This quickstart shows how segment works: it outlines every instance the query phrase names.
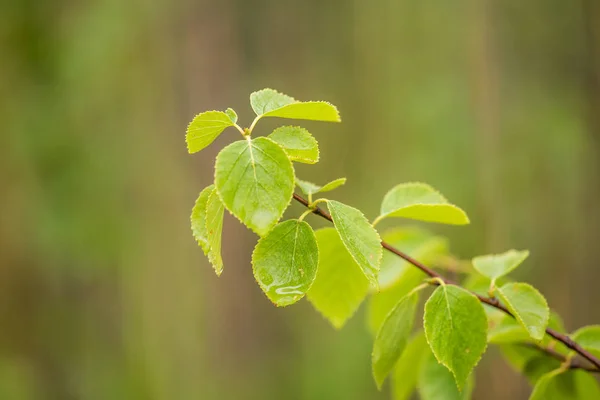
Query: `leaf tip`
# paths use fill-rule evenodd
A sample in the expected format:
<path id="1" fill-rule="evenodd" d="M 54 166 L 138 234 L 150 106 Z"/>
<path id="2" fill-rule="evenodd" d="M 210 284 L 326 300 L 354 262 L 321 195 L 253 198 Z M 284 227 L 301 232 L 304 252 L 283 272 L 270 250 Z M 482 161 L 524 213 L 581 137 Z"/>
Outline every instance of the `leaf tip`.
<path id="1" fill-rule="evenodd" d="M 378 374 L 375 373 L 375 371 L 373 371 L 373 377 L 378 391 L 382 391 L 383 385 L 385 381 L 385 377 L 383 378 L 379 377 Z"/>

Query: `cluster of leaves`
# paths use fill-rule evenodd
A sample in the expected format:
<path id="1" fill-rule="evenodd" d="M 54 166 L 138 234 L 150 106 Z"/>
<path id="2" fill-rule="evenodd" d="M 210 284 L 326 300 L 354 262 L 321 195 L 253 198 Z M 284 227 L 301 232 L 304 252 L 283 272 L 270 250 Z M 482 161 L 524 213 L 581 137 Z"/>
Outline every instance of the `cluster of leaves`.
<path id="1" fill-rule="evenodd" d="M 264 117 L 340 122 L 338 110 L 330 103 L 318 101 L 301 102 L 269 88 L 251 94 L 250 102 L 256 116 L 249 128 L 241 129 L 234 110 L 204 112 L 196 116 L 188 127 L 186 138 L 189 153 L 195 153 L 208 146 L 228 127 L 236 128 L 243 137 L 222 149 L 216 158 L 214 183 L 200 192 L 191 216 L 193 235 L 213 266 L 217 275 L 222 274 L 221 237 L 225 209 L 260 237 L 252 255 L 253 273 L 262 291 L 276 306 L 288 306 L 305 297 L 335 328 L 341 328 L 368 297 L 367 324 L 375 336 L 372 355 L 373 376 L 379 388 L 391 374 L 393 399 L 407 399 L 417 389 L 422 399 L 468 399 L 474 385 L 473 371 L 489 344 L 498 345 L 509 362 L 535 385 L 531 399 L 563 398 L 576 399 L 600 398 L 600 391 L 595 380 L 585 371 L 569 368 L 575 354 L 546 334 L 547 326 L 564 333 L 560 318 L 550 310 L 543 295 L 528 283 L 510 281 L 506 276 L 528 258 L 529 252 L 511 250 L 503 254 L 474 257 L 470 262 L 458 260 L 451 256 L 445 239 L 415 227 L 401 226 L 379 233 L 374 226 L 389 217 L 456 225 L 469 224 L 467 214 L 427 184 L 408 183 L 396 185 L 383 197 L 380 214 L 371 222 L 357 209 L 335 200 L 314 197 L 343 185 L 345 177 L 319 185 L 296 178 L 293 162 L 313 164 L 319 161 L 318 142 L 306 129 L 294 126 L 281 126 L 265 137 L 251 137 L 257 122 Z M 382 250 L 382 238 L 411 256 L 444 269 L 452 269 L 466 277 L 461 287 L 427 275 L 404 260 Z M 588 326 L 574 333 L 572 337 L 593 354 L 600 355 L 600 326 Z M 295 186 L 308 197 L 308 210 L 297 218 L 279 222 L 291 202 Z M 326 205 L 334 227 L 315 230 L 303 219 L 319 205 Z M 475 293 L 496 299 L 508 309 L 512 316 L 480 302 Z M 420 297 L 427 288 L 435 288 L 424 303 L 422 328 L 413 324 L 420 311 Z"/>

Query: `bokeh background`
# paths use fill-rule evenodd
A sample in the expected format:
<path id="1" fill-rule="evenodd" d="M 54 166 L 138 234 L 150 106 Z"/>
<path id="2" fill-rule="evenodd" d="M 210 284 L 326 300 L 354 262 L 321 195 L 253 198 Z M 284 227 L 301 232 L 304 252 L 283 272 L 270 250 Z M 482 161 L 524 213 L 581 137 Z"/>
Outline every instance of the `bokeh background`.
<path id="1" fill-rule="evenodd" d="M 261 292 L 251 275 L 250 252 L 257 238 L 227 215 L 224 230 L 225 273 L 218 280 L 191 236 L 188 214 L 200 190 L 211 183 L 215 153 L 225 144 L 238 138 L 235 130 L 226 131 L 208 150 L 190 157 L 183 142 L 186 125 L 198 111 L 234 107 L 245 125 L 251 121 L 248 93 L 270 86 L 302 100 L 327 99 L 341 109 L 343 124 L 306 123 L 321 143 L 322 161 L 316 166 L 299 166 L 299 176 L 319 182 L 347 175 L 349 183 L 334 195 L 375 217 L 382 194 L 397 182 L 427 181 L 468 212 L 473 222 L 469 227 L 429 227 L 450 238 L 454 253 L 464 258 L 514 247 L 531 249 L 532 255 L 517 276 L 536 284 L 571 329 L 600 321 L 600 266 L 600 3 L 596 0 L 557 1 L 537 0 L 377 1 L 119 0 L 65 1 L 5 0 L 0 4 L 0 391 L 0 399 L 159 399 L 385 399 L 388 393 L 377 393 L 370 371 L 371 339 L 364 322 L 364 306 L 342 331 L 336 331 L 305 301 L 286 309 L 275 309 Z M 477 374 L 476 399 L 527 398 L 529 386 L 493 350 L 487 353 Z M 277 121 L 262 121 L 259 130 L 267 134 Z"/>

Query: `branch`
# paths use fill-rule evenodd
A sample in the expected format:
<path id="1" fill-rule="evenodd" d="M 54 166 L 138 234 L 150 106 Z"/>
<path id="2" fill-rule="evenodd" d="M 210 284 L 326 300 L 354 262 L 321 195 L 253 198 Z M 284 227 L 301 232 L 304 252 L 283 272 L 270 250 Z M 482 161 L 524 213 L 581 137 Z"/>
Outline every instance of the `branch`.
<path id="1" fill-rule="evenodd" d="M 568 361 L 567 357 L 561 353 L 549 347 L 545 347 L 538 345 L 534 343 L 528 343 L 519 343 L 520 346 L 531 348 L 539 351 L 563 363 Z M 600 373 L 600 370 L 590 366 L 583 364 L 580 360 L 576 359 L 570 360 L 568 368 L 571 369 L 580 369 L 592 373 Z"/>
<path id="2" fill-rule="evenodd" d="M 594 372 L 600 372 L 600 359 L 599 359 L 583 348 L 568 336 L 560 333 L 548 327 L 545 332 L 556 340 L 562 343 L 567 347 L 577 353 L 595 366 Z M 398 256 L 419 269 L 432 278 L 437 278 L 447 284 L 457 285 L 450 280 L 445 278 L 438 273 L 406 254 L 387 243 L 382 240 L 381 244 L 383 248 Z M 513 314 L 503 305 L 497 299 L 487 297 L 471 292 L 474 295 L 483 303 L 502 311 L 508 315 L 515 318 Z M 332 215 L 318 207 L 314 207 L 313 213 L 333 223 Z M 309 202 L 298 194 L 293 194 L 294 199 L 309 209 Z M 545 352 L 549 355 L 554 356 L 545 348 L 540 347 L 540 350 Z"/>

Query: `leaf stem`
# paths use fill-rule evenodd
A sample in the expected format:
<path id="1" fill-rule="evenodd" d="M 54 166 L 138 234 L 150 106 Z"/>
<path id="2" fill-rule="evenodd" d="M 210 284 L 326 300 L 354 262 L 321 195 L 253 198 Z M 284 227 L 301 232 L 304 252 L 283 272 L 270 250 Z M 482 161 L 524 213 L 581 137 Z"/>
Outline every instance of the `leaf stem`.
<path id="1" fill-rule="evenodd" d="M 319 208 L 316 206 L 320 203 L 327 203 L 327 199 L 321 198 L 318 199 L 314 201 L 309 203 L 308 208 L 312 209 Z"/>
<path id="2" fill-rule="evenodd" d="M 410 296 L 410 295 L 427 287 L 432 283 L 429 282 L 425 282 L 420 285 L 412 289 L 406 296 Z"/>
<path id="3" fill-rule="evenodd" d="M 311 209 L 306 210 L 298 219 L 298 222 L 302 221 L 307 215 L 313 213 L 313 210 Z"/>
<path id="4" fill-rule="evenodd" d="M 438 286 L 442 286 L 446 285 L 446 283 L 442 278 L 438 277 L 433 277 L 427 281 L 427 284 L 432 285 Z"/>
<path id="5" fill-rule="evenodd" d="M 385 218 L 381 215 L 380 215 L 376 217 L 372 223 L 372 226 L 375 227 L 378 223 L 384 219 Z"/>
<path id="6" fill-rule="evenodd" d="M 243 135 L 241 136 L 246 136 L 244 131 L 243 128 L 242 128 L 236 123 L 235 122 L 234 127 Z"/>
<path id="7" fill-rule="evenodd" d="M 248 134 L 251 134 L 258 121 L 259 121 L 262 116 L 258 115 L 260 116 L 256 116 L 252 123 L 248 129 Z"/>
<path id="8" fill-rule="evenodd" d="M 568 335 L 560 333 L 550 328 L 546 328 L 546 333 L 556 340 L 562 343 L 568 348 L 574 351 L 597 367 L 589 372 L 600 372 L 600 359 L 595 356 L 586 350 L 568 336 Z M 420 262 L 403 252 L 397 249 L 383 240 L 380 245 L 385 249 L 408 262 L 422 271 L 430 277 L 439 279 L 438 283 L 442 282 L 446 284 L 456 284 Z M 332 215 L 315 205 L 321 201 L 327 201 L 324 199 L 319 199 L 310 204 L 306 199 L 295 193 L 293 195 L 294 199 L 306 207 L 310 208 L 311 212 L 333 223 Z M 483 303 L 495 308 L 514 318 L 513 314 L 495 298 L 490 298 L 471 292 L 474 295 Z M 540 347 L 540 350 L 550 355 L 549 349 Z"/>

